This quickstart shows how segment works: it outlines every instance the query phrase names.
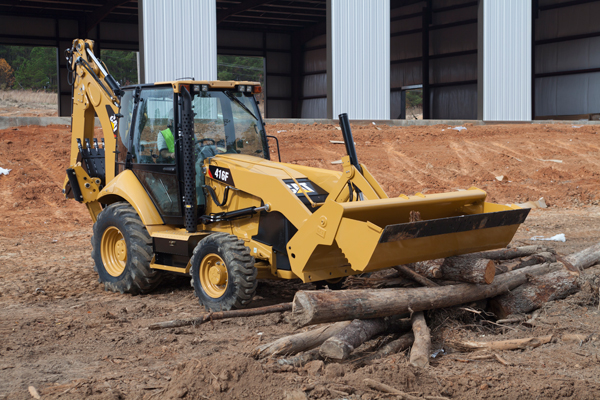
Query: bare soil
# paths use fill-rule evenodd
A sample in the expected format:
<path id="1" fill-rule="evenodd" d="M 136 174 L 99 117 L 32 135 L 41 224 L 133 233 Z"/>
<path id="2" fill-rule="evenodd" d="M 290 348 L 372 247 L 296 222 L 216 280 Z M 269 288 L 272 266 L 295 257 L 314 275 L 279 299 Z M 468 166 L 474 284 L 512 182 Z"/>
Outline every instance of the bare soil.
<path id="1" fill-rule="evenodd" d="M 501 352 L 500 356 L 511 364 L 505 366 L 494 360 L 468 361 L 467 355 L 453 351 L 448 342 L 455 339 L 494 340 L 566 333 L 597 334 L 600 321 L 598 302 L 599 266 L 591 268 L 581 277 L 582 291 L 566 300 L 548 303 L 534 325 L 495 326 L 479 304 L 427 313 L 436 351 L 442 349 L 426 370 L 410 368 L 406 352 L 363 366 L 359 360 L 385 342 L 387 336 L 369 340 L 351 360 L 340 364 L 314 362 L 303 368 L 277 366 L 272 360 L 258 362 L 248 355 L 256 345 L 294 332 L 287 313 L 219 321 L 195 327 L 151 331 L 146 328 L 154 322 L 195 317 L 203 312 L 186 277 L 172 277 L 149 295 L 131 296 L 105 292 L 91 266 L 91 219 L 82 205 L 63 198 L 60 192 L 69 158 L 69 126 L 28 126 L 0 131 L 0 167 L 12 170 L 7 176 L 0 175 L 0 400 L 32 399 L 28 386 L 36 387 L 43 399 L 363 399 L 398 398 L 369 389 L 362 381 L 368 377 L 417 396 L 443 396 L 455 399 L 600 399 L 600 351 L 598 342 L 564 343 L 558 340 L 538 348 Z M 513 245 L 529 244 L 531 237 L 566 234 L 566 242 L 543 242 L 565 255 L 596 243 L 600 237 L 600 126 L 574 127 L 570 124 L 470 126 L 459 132 L 445 125 L 422 127 L 353 126 L 358 156 L 391 195 L 442 192 L 475 186 L 486 190 L 492 202 L 511 203 L 544 198 L 550 208 L 533 211 L 517 233 Z M 283 161 L 324 168 L 340 169 L 331 163 L 344 155 L 344 146 L 328 142 L 341 139 L 341 132 L 333 125 L 267 125 L 268 132 L 279 137 Z M 261 281 L 253 306 L 259 306 L 291 301 L 296 290 L 314 288 L 311 284 L 289 281 Z M 495 177 L 508 177 L 500 183 Z"/>

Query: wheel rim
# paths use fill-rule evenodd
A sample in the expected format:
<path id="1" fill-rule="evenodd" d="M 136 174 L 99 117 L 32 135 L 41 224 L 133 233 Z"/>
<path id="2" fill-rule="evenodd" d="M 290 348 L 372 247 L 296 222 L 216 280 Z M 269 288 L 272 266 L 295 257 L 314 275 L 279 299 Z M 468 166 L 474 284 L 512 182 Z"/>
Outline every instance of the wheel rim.
<path id="1" fill-rule="evenodd" d="M 103 234 L 101 244 L 101 255 L 103 264 L 105 269 L 108 274 L 114 277 L 118 277 L 124 272 L 127 260 L 127 246 L 123 235 L 119 229 L 113 226 L 107 228 Z"/>
<path id="2" fill-rule="evenodd" d="M 228 283 L 228 274 L 225 262 L 223 260 L 218 254 L 208 254 L 202 259 L 200 267 L 200 283 L 205 293 L 212 298 L 218 298 L 225 294 Z"/>

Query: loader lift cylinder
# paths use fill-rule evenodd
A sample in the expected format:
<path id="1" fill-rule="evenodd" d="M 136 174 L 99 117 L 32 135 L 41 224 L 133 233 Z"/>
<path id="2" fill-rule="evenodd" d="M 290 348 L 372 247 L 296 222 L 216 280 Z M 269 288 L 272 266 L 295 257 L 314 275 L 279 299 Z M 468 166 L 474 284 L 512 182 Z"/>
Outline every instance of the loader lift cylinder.
<path id="1" fill-rule="evenodd" d="M 182 146 L 183 169 L 184 185 L 184 213 L 185 227 L 188 232 L 192 233 L 197 231 L 197 207 L 196 200 L 194 142 L 194 116 L 192 108 L 192 99 L 188 90 L 184 86 L 181 91 L 182 110 L 181 117 L 181 128 L 180 135 Z"/>
<path id="2" fill-rule="evenodd" d="M 348 116 L 345 112 L 339 115 L 340 125 L 342 132 L 348 156 L 350 157 L 350 161 L 353 166 L 362 174 L 362 169 L 358 162 L 357 157 L 356 151 L 351 130 Z"/>

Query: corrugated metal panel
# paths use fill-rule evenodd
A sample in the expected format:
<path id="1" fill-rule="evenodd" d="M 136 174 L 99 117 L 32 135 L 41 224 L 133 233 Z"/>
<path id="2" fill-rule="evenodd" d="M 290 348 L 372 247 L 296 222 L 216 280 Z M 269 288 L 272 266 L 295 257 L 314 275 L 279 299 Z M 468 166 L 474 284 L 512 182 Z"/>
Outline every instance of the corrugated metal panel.
<path id="1" fill-rule="evenodd" d="M 341 113 L 347 113 L 351 119 L 389 119 L 390 109 L 390 0 L 328 0 L 328 16 L 330 20 L 328 55 L 329 59 L 328 73 L 330 80 L 328 110 L 331 117 L 336 118 Z"/>
<path id="2" fill-rule="evenodd" d="M 172 80 L 184 77 L 193 77 L 198 80 L 217 80 L 216 21 L 216 0 L 180 0 L 176 1 L 156 0 L 143 0 L 143 57 L 145 82 L 156 82 Z"/>
<path id="3" fill-rule="evenodd" d="M 531 0 L 483 0 L 483 98 L 483 120 L 531 120 L 531 73 L 532 65 L 531 61 L 532 9 Z"/>

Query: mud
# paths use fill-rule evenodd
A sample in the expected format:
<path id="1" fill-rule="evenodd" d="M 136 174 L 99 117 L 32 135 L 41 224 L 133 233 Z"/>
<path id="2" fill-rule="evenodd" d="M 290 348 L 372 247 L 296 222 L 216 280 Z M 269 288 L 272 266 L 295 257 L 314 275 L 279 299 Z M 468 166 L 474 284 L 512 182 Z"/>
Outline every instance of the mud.
<path id="1" fill-rule="evenodd" d="M 496 340 L 565 333 L 595 334 L 600 324 L 598 293 L 600 266 L 589 268 L 581 279 L 582 291 L 564 300 L 548 303 L 534 325 L 496 326 L 478 304 L 427 313 L 436 351 L 442 349 L 424 371 L 409 367 L 406 351 L 363 367 L 360 360 L 390 339 L 386 336 L 376 338 L 363 345 L 352 360 L 340 364 L 315 361 L 302 368 L 277 366 L 273 361 L 257 361 L 249 356 L 254 346 L 294 332 L 286 313 L 219 321 L 194 327 L 149 331 L 148 324 L 167 320 L 192 318 L 203 312 L 186 277 L 171 277 L 150 295 L 131 296 L 105 292 L 92 269 L 90 254 L 91 220 L 82 204 L 64 200 L 60 192 L 69 158 L 69 128 L 64 126 L 38 127 L 31 126 L 0 131 L 0 167 L 12 170 L 8 176 L 0 176 L 0 399 L 32 399 L 28 386 L 36 387 L 43 399 L 362 399 L 397 398 L 369 389 L 363 382 L 368 377 L 417 396 L 443 396 L 455 399 L 594 399 L 600 397 L 600 353 L 597 340 L 566 344 L 558 340 L 534 349 L 500 352 L 510 366 L 491 360 L 470 361 L 447 344 L 453 339 Z M 460 133 L 444 125 L 425 127 L 352 126 L 359 160 L 366 165 L 390 195 L 443 192 L 475 186 L 487 191 L 491 201 L 507 203 L 544 199 L 550 208 L 533 211 L 517 233 L 513 245 L 532 244 L 531 237 L 566 233 L 566 242 L 543 242 L 565 255 L 596 243 L 600 237 L 600 126 L 559 125 L 468 126 Z M 268 133 L 280 138 L 282 161 L 338 170 L 332 163 L 344 154 L 344 145 L 328 143 L 342 138 L 336 126 L 277 125 L 267 125 Z M 291 301 L 296 290 L 314 288 L 310 283 L 261 281 L 253 305 L 258 306 Z M 500 183 L 495 177 L 501 175 L 508 178 Z"/>

